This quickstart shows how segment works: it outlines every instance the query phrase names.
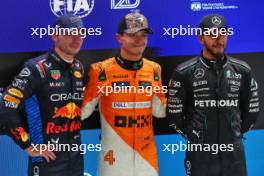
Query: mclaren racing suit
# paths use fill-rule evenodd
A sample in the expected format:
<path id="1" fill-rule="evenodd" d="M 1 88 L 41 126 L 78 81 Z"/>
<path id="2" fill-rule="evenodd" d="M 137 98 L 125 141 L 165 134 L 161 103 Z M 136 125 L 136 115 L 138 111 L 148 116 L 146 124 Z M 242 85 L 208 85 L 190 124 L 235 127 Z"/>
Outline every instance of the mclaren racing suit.
<path id="1" fill-rule="evenodd" d="M 99 101 L 99 108 L 102 131 L 101 140 L 102 150 L 99 159 L 99 176 L 115 176 L 119 175 L 134 176 L 158 176 L 158 168 L 157 153 L 154 138 L 152 122 L 152 114 L 156 117 L 165 117 L 165 111 L 166 100 L 163 92 L 167 91 L 162 87 L 161 76 L 161 69 L 158 64 L 143 58 L 142 60 L 134 62 L 125 60 L 119 56 L 93 64 L 90 69 L 89 76 L 89 80 L 84 95 L 84 99 L 82 111 L 82 119 L 89 117 Z M 154 87 L 157 90 L 154 92 Z"/>
<path id="2" fill-rule="evenodd" d="M 64 61 L 53 51 L 31 60 L 25 63 L 23 68 L 19 74 L 3 94 L 1 103 L 0 122 L 10 129 L 10 134 L 18 145 L 24 149 L 28 148 L 31 144 L 54 144 L 55 150 L 59 150 L 59 144 L 68 144 L 73 145 L 80 144 L 80 131 L 81 125 L 80 116 L 83 97 L 83 70 L 82 65 L 76 58 L 73 63 L 69 64 Z M 83 157 L 79 151 L 67 151 L 55 151 L 56 159 L 48 163 L 41 157 L 32 157 L 30 160 L 29 175 L 52 176 L 79 176 L 83 175 Z M 21 117 L 19 113 L 20 109 L 25 109 L 29 131 L 29 135 L 21 123 Z"/>
<path id="3" fill-rule="evenodd" d="M 245 62 L 237 60 L 226 55 L 223 60 L 216 61 L 210 61 L 202 57 L 197 57 L 178 66 L 175 70 L 169 83 L 167 114 L 170 125 L 176 130 L 186 136 L 190 144 L 202 144 L 203 147 L 210 145 L 210 151 L 204 148 L 198 151 L 190 150 L 186 151 L 186 159 L 185 163 L 187 175 L 220 176 L 246 176 L 246 170 L 245 159 L 242 140 L 243 134 L 252 127 L 257 118 L 259 110 L 259 101 L 257 89 L 258 89 L 257 83 L 252 76 L 250 67 Z M 222 145 L 222 150 L 220 150 L 220 145 Z M 218 147 L 218 151 L 215 151 L 216 147 Z"/>

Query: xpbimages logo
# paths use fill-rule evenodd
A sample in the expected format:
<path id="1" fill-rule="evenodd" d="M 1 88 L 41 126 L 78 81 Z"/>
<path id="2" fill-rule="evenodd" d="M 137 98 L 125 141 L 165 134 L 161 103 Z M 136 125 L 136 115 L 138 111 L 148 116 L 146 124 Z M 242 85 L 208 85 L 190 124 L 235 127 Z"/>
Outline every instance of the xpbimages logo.
<path id="1" fill-rule="evenodd" d="M 101 36 L 102 34 L 102 28 L 67 28 L 63 28 L 58 25 L 57 25 L 54 27 L 53 27 L 50 25 L 48 25 L 45 29 L 44 27 L 38 28 L 30 28 L 31 30 L 31 36 L 35 36 L 41 38 L 42 38 L 47 35 L 47 36 L 56 35 L 80 35 L 81 38 L 85 38 L 88 36 Z"/>
<path id="2" fill-rule="evenodd" d="M 82 154 L 84 155 L 88 152 L 98 152 L 102 150 L 101 144 L 63 144 L 58 141 L 60 140 L 59 138 L 55 139 L 52 138 L 50 142 L 49 140 L 47 144 L 31 144 L 32 150 L 33 151 L 41 152 L 39 153 L 41 154 L 46 151 L 52 151 L 69 152 L 75 152 L 79 151 L 81 155 Z"/>
<path id="3" fill-rule="evenodd" d="M 234 28 L 219 28 L 221 29 L 215 28 L 201 28 L 193 27 L 190 25 L 185 26 L 181 25 L 174 27 L 163 27 L 163 36 L 168 37 L 173 39 L 177 37 L 178 36 L 196 36 L 201 35 L 210 36 L 213 38 L 218 38 L 218 36 L 225 35 L 231 36 L 235 34 Z"/>
<path id="4" fill-rule="evenodd" d="M 232 144 L 198 144 L 190 143 L 188 140 L 187 144 L 186 144 L 181 141 L 179 142 L 181 143 L 171 144 L 163 144 L 163 152 L 168 152 L 172 154 L 173 155 L 180 151 L 181 152 L 189 151 L 194 152 L 209 152 L 213 154 L 218 154 L 220 150 L 220 152 L 230 152 L 234 151 L 234 145 Z"/>
<path id="5" fill-rule="evenodd" d="M 106 96 L 110 95 L 111 93 L 118 94 L 120 93 L 125 94 L 144 94 L 147 96 L 151 96 L 154 94 L 161 94 L 159 93 L 165 94 L 168 92 L 167 87 L 168 86 L 150 86 L 152 85 L 146 86 L 133 86 L 128 82 L 116 82 L 111 86 L 97 86 L 98 90 L 97 93 L 99 94 L 103 94 Z"/>

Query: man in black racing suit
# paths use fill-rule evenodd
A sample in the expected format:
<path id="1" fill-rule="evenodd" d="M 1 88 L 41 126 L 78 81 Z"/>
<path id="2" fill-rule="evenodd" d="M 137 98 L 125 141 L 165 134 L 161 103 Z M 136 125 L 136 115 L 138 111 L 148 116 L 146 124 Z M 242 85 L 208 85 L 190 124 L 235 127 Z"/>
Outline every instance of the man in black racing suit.
<path id="1" fill-rule="evenodd" d="M 222 29 L 226 29 L 226 22 L 223 16 L 216 14 L 210 14 L 202 19 L 199 27 L 204 30 L 209 29 L 208 35 L 203 34 L 199 36 L 199 40 L 204 47 L 201 55 L 191 60 L 179 65 L 174 71 L 169 83 L 167 106 L 167 115 L 170 126 L 187 138 L 189 146 L 186 152 L 185 166 L 187 175 L 195 176 L 199 175 L 206 176 L 246 176 L 246 166 L 245 157 L 242 140 L 243 134 L 252 127 L 257 118 L 259 110 L 258 86 L 251 73 L 251 69 L 247 63 L 230 57 L 224 54 L 227 41 L 227 36 L 225 32 L 218 34 L 213 33 L 212 29 L 218 32 Z M 195 147 L 191 148 L 191 144 L 199 144 L 203 147 L 195 151 Z"/>
<path id="2" fill-rule="evenodd" d="M 74 35 L 70 33 L 65 35 L 55 34 L 52 37 L 55 45 L 52 51 L 26 62 L 23 68 L 3 94 L 1 101 L 0 124 L 9 131 L 10 135 L 21 148 L 26 150 L 31 157 L 29 161 L 29 175 L 48 176 L 83 176 L 83 157 L 79 150 L 71 151 L 71 147 L 76 146 L 81 144 L 80 139 L 80 132 L 81 126 L 80 115 L 83 96 L 83 65 L 74 57 L 79 51 L 83 42 L 83 38 L 79 33 Z M 57 19 L 56 23 L 60 28 L 75 29 L 83 28 L 83 23 L 79 17 L 72 15 L 63 15 Z M 21 122 L 21 117 L 19 113 L 21 109 L 25 110 L 27 118 L 28 133 Z M 71 146 L 64 149 L 59 148 L 59 144 L 65 144 Z M 45 147 L 51 147 L 45 151 Z"/>

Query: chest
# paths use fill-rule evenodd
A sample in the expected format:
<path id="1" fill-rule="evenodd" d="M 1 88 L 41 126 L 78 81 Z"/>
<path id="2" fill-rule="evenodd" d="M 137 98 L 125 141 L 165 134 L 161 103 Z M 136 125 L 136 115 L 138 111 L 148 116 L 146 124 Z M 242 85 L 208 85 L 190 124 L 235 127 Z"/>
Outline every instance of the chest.
<path id="1" fill-rule="evenodd" d="M 190 77 L 190 85 L 189 85 L 192 98 L 194 100 L 194 104 L 198 106 L 207 107 L 219 104 L 223 104 L 223 106 L 238 106 L 239 101 L 243 87 L 243 75 L 237 71 L 231 68 L 227 68 L 219 70 L 208 69 L 200 68 L 196 68 L 194 72 Z"/>

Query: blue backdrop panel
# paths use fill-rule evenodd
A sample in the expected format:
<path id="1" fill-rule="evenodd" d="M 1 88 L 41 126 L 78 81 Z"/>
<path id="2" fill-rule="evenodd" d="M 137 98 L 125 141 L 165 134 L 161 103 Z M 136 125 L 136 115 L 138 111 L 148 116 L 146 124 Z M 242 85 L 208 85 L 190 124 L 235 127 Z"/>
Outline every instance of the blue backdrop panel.
<path id="1" fill-rule="evenodd" d="M 164 145 L 173 144 L 180 144 L 181 140 L 184 144 L 186 141 L 179 135 L 161 135 L 155 137 L 156 142 L 157 146 L 159 163 L 160 171 L 160 176 L 181 176 L 185 175 L 184 165 L 183 160 L 184 162 L 185 152 L 181 152 L 179 151 L 173 154 L 167 150 L 166 151 Z M 27 157 L 26 153 L 16 146 L 10 138 L 4 136 L 0 136 L 0 164 L 1 176 L 26 176 L 27 168 Z M 246 140 L 244 140 L 247 162 L 248 176 L 263 176 L 264 150 L 263 152 L 264 145 L 263 141 L 264 135 L 264 130 L 255 130 L 248 132 L 245 136 Z M 85 176 L 96 176 L 98 156 L 99 152 L 93 151 L 87 151 L 85 158 Z M 82 132 L 82 142 L 85 144 L 99 144 L 100 130 L 86 130 Z"/>
<path id="2" fill-rule="evenodd" d="M 182 26 L 185 27 L 197 27 L 201 17 L 209 13 L 219 13 L 225 16 L 230 27 L 234 28 L 234 35 L 229 37 L 229 46 L 228 53 L 251 52 L 257 52 L 264 51 L 263 40 L 264 15 L 263 10 L 264 1 L 252 0 L 221 0 L 217 1 L 213 0 L 144 0 L 137 0 L 140 2 L 137 8 L 149 18 L 149 22 L 155 33 L 149 40 L 149 46 L 160 49 L 159 55 L 165 55 L 169 56 L 178 55 L 190 55 L 199 53 L 200 46 L 197 40 L 197 36 L 177 36 L 174 38 L 168 35 L 163 35 L 166 31 L 162 28 L 174 28 Z M 10 1 L 5 1 L 1 2 L 2 8 L 0 12 L 1 28 L 0 39 L 1 37 L 0 52 L 13 52 L 36 51 L 42 51 L 50 49 L 52 45 L 50 37 L 46 35 L 42 39 L 35 35 L 31 36 L 32 32 L 31 28 L 46 28 L 53 23 L 56 17 L 52 11 L 53 6 L 49 3 L 60 2 L 63 0 L 34 0 L 25 1 L 14 0 Z M 132 9 L 111 9 L 111 2 L 119 2 L 122 0 L 110 0 L 106 1 L 94 0 L 86 0 L 90 5 L 94 4 L 89 15 L 83 18 L 86 27 L 93 28 L 101 28 L 102 35 L 94 35 L 87 37 L 82 49 L 100 49 L 117 48 L 118 45 L 115 39 L 115 35 L 118 22 L 122 16 Z M 60 6 L 63 12 L 63 7 L 67 7 L 67 1 L 62 1 L 65 2 L 64 6 Z M 77 0 L 72 1 L 74 7 Z M 135 2 L 136 0 L 130 0 L 131 3 Z M 208 9 L 213 8 L 213 10 Z"/>

